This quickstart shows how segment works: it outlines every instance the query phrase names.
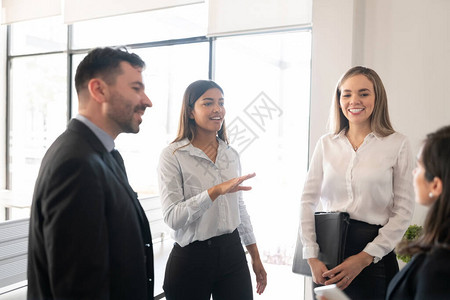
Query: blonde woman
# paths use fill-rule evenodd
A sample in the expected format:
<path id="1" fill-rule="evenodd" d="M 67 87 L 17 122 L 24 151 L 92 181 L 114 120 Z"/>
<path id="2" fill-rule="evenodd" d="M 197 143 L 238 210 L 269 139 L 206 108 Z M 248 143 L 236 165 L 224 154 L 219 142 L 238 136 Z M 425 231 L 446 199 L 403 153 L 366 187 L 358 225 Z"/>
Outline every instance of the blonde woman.
<path id="1" fill-rule="evenodd" d="M 331 132 L 323 136 L 316 145 L 301 198 L 301 216 L 300 227 L 303 246 L 303 257 L 308 259 L 312 274 L 313 286 L 335 284 L 346 292 L 352 300 L 384 299 L 389 282 L 398 271 L 398 265 L 393 249 L 400 240 L 408 226 L 413 213 L 414 199 L 412 183 L 413 157 L 409 142 L 405 136 L 394 131 L 389 118 L 386 92 L 380 78 L 376 72 L 368 68 L 357 66 L 347 71 L 338 82 L 332 105 L 330 122 Z M 330 270 L 318 258 L 319 249 L 316 242 L 314 213 L 320 201 L 324 211 L 339 211 L 348 212 L 351 218 L 345 250 L 345 260 L 341 264 Z"/>

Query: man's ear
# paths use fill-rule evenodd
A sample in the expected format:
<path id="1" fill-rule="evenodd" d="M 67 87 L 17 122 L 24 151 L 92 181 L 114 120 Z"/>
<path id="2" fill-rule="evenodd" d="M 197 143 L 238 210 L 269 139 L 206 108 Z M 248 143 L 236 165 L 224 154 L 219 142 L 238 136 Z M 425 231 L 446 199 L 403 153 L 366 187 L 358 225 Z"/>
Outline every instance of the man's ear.
<path id="1" fill-rule="evenodd" d="M 432 181 L 431 184 L 431 191 L 433 194 L 433 195 L 437 197 L 441 195 L 442 191 L 442 181 L 439 177 L 435 176 Z"/>
<path id="2" fill-rule="evenodd" d="M 107 85 L 102 79 L 98 78 L 94 78 L 88 81 L 88 89 L 90 94 L 93 99 L 99 103 L 102 103 L 106 101 L 107 97 L 106 97 L 108 92 L 107 87 Z"/>

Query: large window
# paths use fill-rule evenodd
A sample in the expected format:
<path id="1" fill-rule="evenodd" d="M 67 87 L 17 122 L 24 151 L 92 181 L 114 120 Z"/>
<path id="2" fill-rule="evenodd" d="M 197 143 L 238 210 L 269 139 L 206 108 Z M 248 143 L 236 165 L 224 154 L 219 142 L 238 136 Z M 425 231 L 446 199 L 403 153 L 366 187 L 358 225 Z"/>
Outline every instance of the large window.
<path id="1" fill-rule="evenodd" d="M 2 191 L 2 200 L 6 198 L 0 219 L 14 219 L 28 216 L 32 192 L 42 157 L 47 149 L 54 140 L 65 128 L 67 120 L 67 56 L 62 52 L 67 46 L 67 26 L 63 24 L 61 18 L 53 17 L 45 19 L 18 23 L 12 26 L 9 37 L 10 43 L 9 47 L 8 66 L 9 81 L 7 83 L 9 95 L 7 117 L 8 123 L 6 135 L 8 142 L 5 146 L 8 154 L 6 162 L 6 187 L 14 193 Z M 3 198 L 4 194 L 9 196 Z"/>
<path id="2" fill-rule="evenodd" d="M 205 5 L 201 4 L 137 14 L 82 22 L 66 26 L 57 17 L 10 25 L 9 78 L 8 145 L 7 188 L 15 191 L 26 190 L 30 196 L 21 199 L 21 205 L 12 205 L 9 218 L 18 218 L 28 215 L 32 190 L 43 155 L 57 136 L 63 132 L 69 119 L 77 114 L 77 99 L 73 83 L 76 67 L 90 48 L 97 46 L 126 46 L 143 58 L 147 66 L 143 73 L 147 93 L 154 105 L 145 112 L 139 134 L 120 134 L 115 143 L 124 157 L 130 182 L 141 197 L 158 194 L 156 168 L 161 150 L 175 138 L 184 90 L 192 82 L 199 79 L 215 79 L 224 89 L 227 113 L 226 122 L 231 145 L 240 153 L 243 172 L 256 172 L 257 176 L 249 182 L 254 189 L 244 194 L 247 207 L 251 216 L 261 255 L 270 275 L 268 290 L 257 299 L 288 299 L 301 298 L 303 281 L 291 272 L 291 268 L 298 225 L 300 194 L 307 169 L 311 49 L 311 32 L 309 28 L 285 31 L 210 38 L 206 36 Z"/>

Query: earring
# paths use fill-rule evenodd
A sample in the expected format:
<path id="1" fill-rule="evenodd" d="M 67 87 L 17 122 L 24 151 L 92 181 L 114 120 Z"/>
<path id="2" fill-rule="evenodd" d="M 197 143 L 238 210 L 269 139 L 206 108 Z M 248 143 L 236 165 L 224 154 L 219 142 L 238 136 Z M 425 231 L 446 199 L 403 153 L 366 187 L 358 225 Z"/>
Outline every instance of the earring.
<path id="1" fill-rule="evenodd" d="M 430 192 L 428 196 L 430 197 L 428 198 L 433 198 L 433 196 L 434 196 L 432 192 Z"/>

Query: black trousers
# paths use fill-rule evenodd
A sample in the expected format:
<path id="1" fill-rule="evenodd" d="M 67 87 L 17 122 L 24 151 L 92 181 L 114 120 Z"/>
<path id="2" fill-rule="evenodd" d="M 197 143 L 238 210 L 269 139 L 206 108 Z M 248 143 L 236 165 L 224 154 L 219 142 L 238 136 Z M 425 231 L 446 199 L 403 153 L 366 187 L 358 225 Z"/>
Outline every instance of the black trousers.
<path id="1" fill-rule="evenodd" d="M 253 295 L 250 274 L 245 255 L 237 229 L 233 233 L 215 237 L 205 241 L 196 241 L 184 247 L 175 244 L 167 262 L 163 288 L 167 300 L 209 300 L 212 294 L 214 300 L 253 300 Z"/>
<path id="2" fill-rule="evenodd" d="M 352 300 L 384 300 L 386 295 L 387 288 L 391 280 L 399 270 L 398 264 L 395 253 L 393 251 L 383 257 L 377 264 L 372 263 L 361 272 L 350 284 L 344 291 Z M 350 225 L 348 231 L 345 250 L 344 259 L 357 254 L 363 250 L 369 242 L 371 242 L 376 237 L 381 226 L 369 224 L 367 223 L 355 220 L 350 220 Z M 316 285 L 313 281 L 313 288 L 320 285 Z"/>

